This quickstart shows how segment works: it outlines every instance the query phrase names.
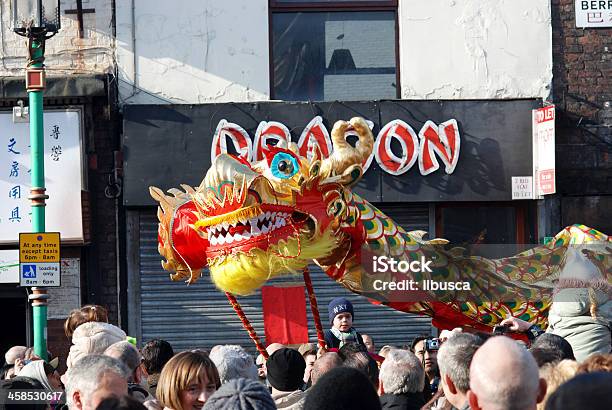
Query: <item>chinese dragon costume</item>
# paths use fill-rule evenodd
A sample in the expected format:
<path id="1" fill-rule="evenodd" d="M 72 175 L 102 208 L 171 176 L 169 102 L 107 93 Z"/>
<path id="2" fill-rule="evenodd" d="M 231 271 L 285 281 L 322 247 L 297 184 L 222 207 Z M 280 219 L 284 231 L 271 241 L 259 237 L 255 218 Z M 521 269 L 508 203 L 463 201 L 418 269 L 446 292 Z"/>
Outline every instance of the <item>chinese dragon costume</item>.
<path id="1" fill-rule="evenodd" d="M 546 245 L 533 248 L 514 256 L 494 260 L 469 255 L 464 248 L 450 247 L 444 239 L 427 240 L 423 231 L 406 231 L 374 206 L 351 191 L 351 187 L 362 177 L 364 166 L 373 149 L 374 139 L 370 129 L 363 118 L 354 118 L 349 121 L 338 121 L 331 132 L 332 153 L 324 158 L 316 147 L 308 156 L 303 154 L 294 143 L 286 142 L 263 148 L 263 160 L 251 161 L 225 153 L 217 155 L 199 187 L 182 186 L 183 190 L 171 189 L 168 195 L 152 186 L 149 193 L 159 202 L 159 252 L 164 257 L 163 268 L 171 272 L 171 279 L 195 282 L 207 266 L 215 286 L 227 294 L 235 308 L 239 308 L 232 294 L 246 295 L 261 287 L 268 280 L 276 276 L 300 272 L 313 262 L 322 267 L 329 277 L 353 292 L 366 296 L 373 301 L 402 311 L 431 316 L 435 326 L 446 328 L 459 326 L 487 330 L 511 315 L 545 326 L 548 311 L 559 286 L 579 287 L 586 282 L 590 290 L 610 294 L 611 254 L 612 239 L 600 232 L 582 225 L 567 227 Z M 452 290 L 436 291 L 417 290 L 405 299 L 406 292 L 375 291 L 375 280 L 398 281 L 405 279 L 425 280 L 470 281 L 470 292 Z M 376 273 L 368 267 L 373 257 L 382 255 L 408 261 L 424 258 L 431 261 L 431 272 L 407 273 Z M 590 272 L 588 277 L 563 273 L 570 260 L 574 269 Z M 351 133 L 359 137 L 354 147 L 345 137 Z"/>

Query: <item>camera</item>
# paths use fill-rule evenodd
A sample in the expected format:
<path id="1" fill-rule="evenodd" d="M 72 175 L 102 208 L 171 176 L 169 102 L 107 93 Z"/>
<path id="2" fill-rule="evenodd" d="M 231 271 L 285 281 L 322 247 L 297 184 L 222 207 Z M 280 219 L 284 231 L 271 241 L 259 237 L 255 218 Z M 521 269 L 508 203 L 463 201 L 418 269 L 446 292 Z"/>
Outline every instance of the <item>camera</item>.
<path id="1" fill-rule="evenodd" d="M 428 351 L 439 350 L 440 346 L 441 343 L 439 338 L 429 338 L 425 340 L 425 350 Z"/>
<path id="2" fill-rule="evenodd" d="M 494 326 L 493 329 L 492 334 L 495 335 L 502 335 L 508 332 L 509 330 L 509 326 L 507 325 L 496 325 L 498 326 Z"/>

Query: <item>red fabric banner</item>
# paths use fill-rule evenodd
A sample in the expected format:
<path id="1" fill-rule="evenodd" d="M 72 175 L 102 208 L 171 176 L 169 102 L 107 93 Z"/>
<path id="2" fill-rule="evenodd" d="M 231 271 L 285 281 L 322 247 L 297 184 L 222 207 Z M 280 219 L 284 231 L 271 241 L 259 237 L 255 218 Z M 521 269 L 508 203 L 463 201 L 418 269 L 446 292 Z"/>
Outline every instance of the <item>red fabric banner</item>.
<path id="1" fill-rule="evenodd" d="M 305 291 L 304 286 L 280 287 L 266 286 L 262 288 L 262 296 L 264 319 L 264 327 L 266 346 L 272 343 L 293 344 L 308 343 L 308 330 L 306 310 Z"/>

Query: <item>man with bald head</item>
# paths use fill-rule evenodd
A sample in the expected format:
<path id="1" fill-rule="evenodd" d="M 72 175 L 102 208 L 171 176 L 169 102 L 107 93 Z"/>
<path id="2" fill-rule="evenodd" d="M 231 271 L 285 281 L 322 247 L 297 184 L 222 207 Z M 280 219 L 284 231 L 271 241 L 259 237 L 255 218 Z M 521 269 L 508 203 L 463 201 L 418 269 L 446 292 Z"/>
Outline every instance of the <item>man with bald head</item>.
<path id="1" fill-rule="evenodd" d="M 529 351 L 510 338 L 500 336 L 491 338 L 476 351 L 470 367 L 470 389 L 468 393 L 468 401 L 472 410 L 535 410 L 537 404 L 543 399 L 546 392 L 546 382 L 539 378 L 538 366 Z"/>

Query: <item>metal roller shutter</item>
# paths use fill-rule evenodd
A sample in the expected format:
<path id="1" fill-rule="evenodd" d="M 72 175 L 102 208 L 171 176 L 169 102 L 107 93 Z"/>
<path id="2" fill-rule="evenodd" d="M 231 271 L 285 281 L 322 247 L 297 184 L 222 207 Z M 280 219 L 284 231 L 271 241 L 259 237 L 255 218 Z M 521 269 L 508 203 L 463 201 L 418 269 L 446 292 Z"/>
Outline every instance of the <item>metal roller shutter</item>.
<path id="1" fill-rule="evenodd" d="M 137 332 L 142 343 L 157 337 L 169 341 L 177 351 L 196 348 L 210 348 L 217 344 L 239 344 L 254 353 L 254 345 L 223 293 L 216 289 L 206 274 L 196 284 L 189 286 L 181 282 L 171 282 L 160 266 L 160 257 L 157 251 L 157 220 L 152 210 L 139 212 L 139 247 L 138 251 L 140 312 L 140 328 Z M 318 267 L 312 265 L 310 270 L 324 328 L 328 328 L 327 305 L 334 296 L 345 296 L 354 304 L 356 320 L 355 325 L 360 332 L 370 334 L 379 348 L 386 344 L 400 346 L 409 343 L 415 335 L 431 332 L 430 318 L 404 313 L 382 306 L 372 304 L 365 298 L 350 292 L 332 280 Z M 397 221 L 409 229 L 427 229 L 427 205 L 422 209 L 390 206 L 382 205 L 381 209 L 397 217 Z M 245 313 L 264 342 L 262 301 L 259 290 L 254 295 L 237 298 Z M 303 277 L 298 276 L 273 279 L 268 284 L 273 285 L 293 283 L 303 285 Z M 309 334 L 311 341 L 316 341 L 316 334 L 310 308 L 307 303 Z"/>

